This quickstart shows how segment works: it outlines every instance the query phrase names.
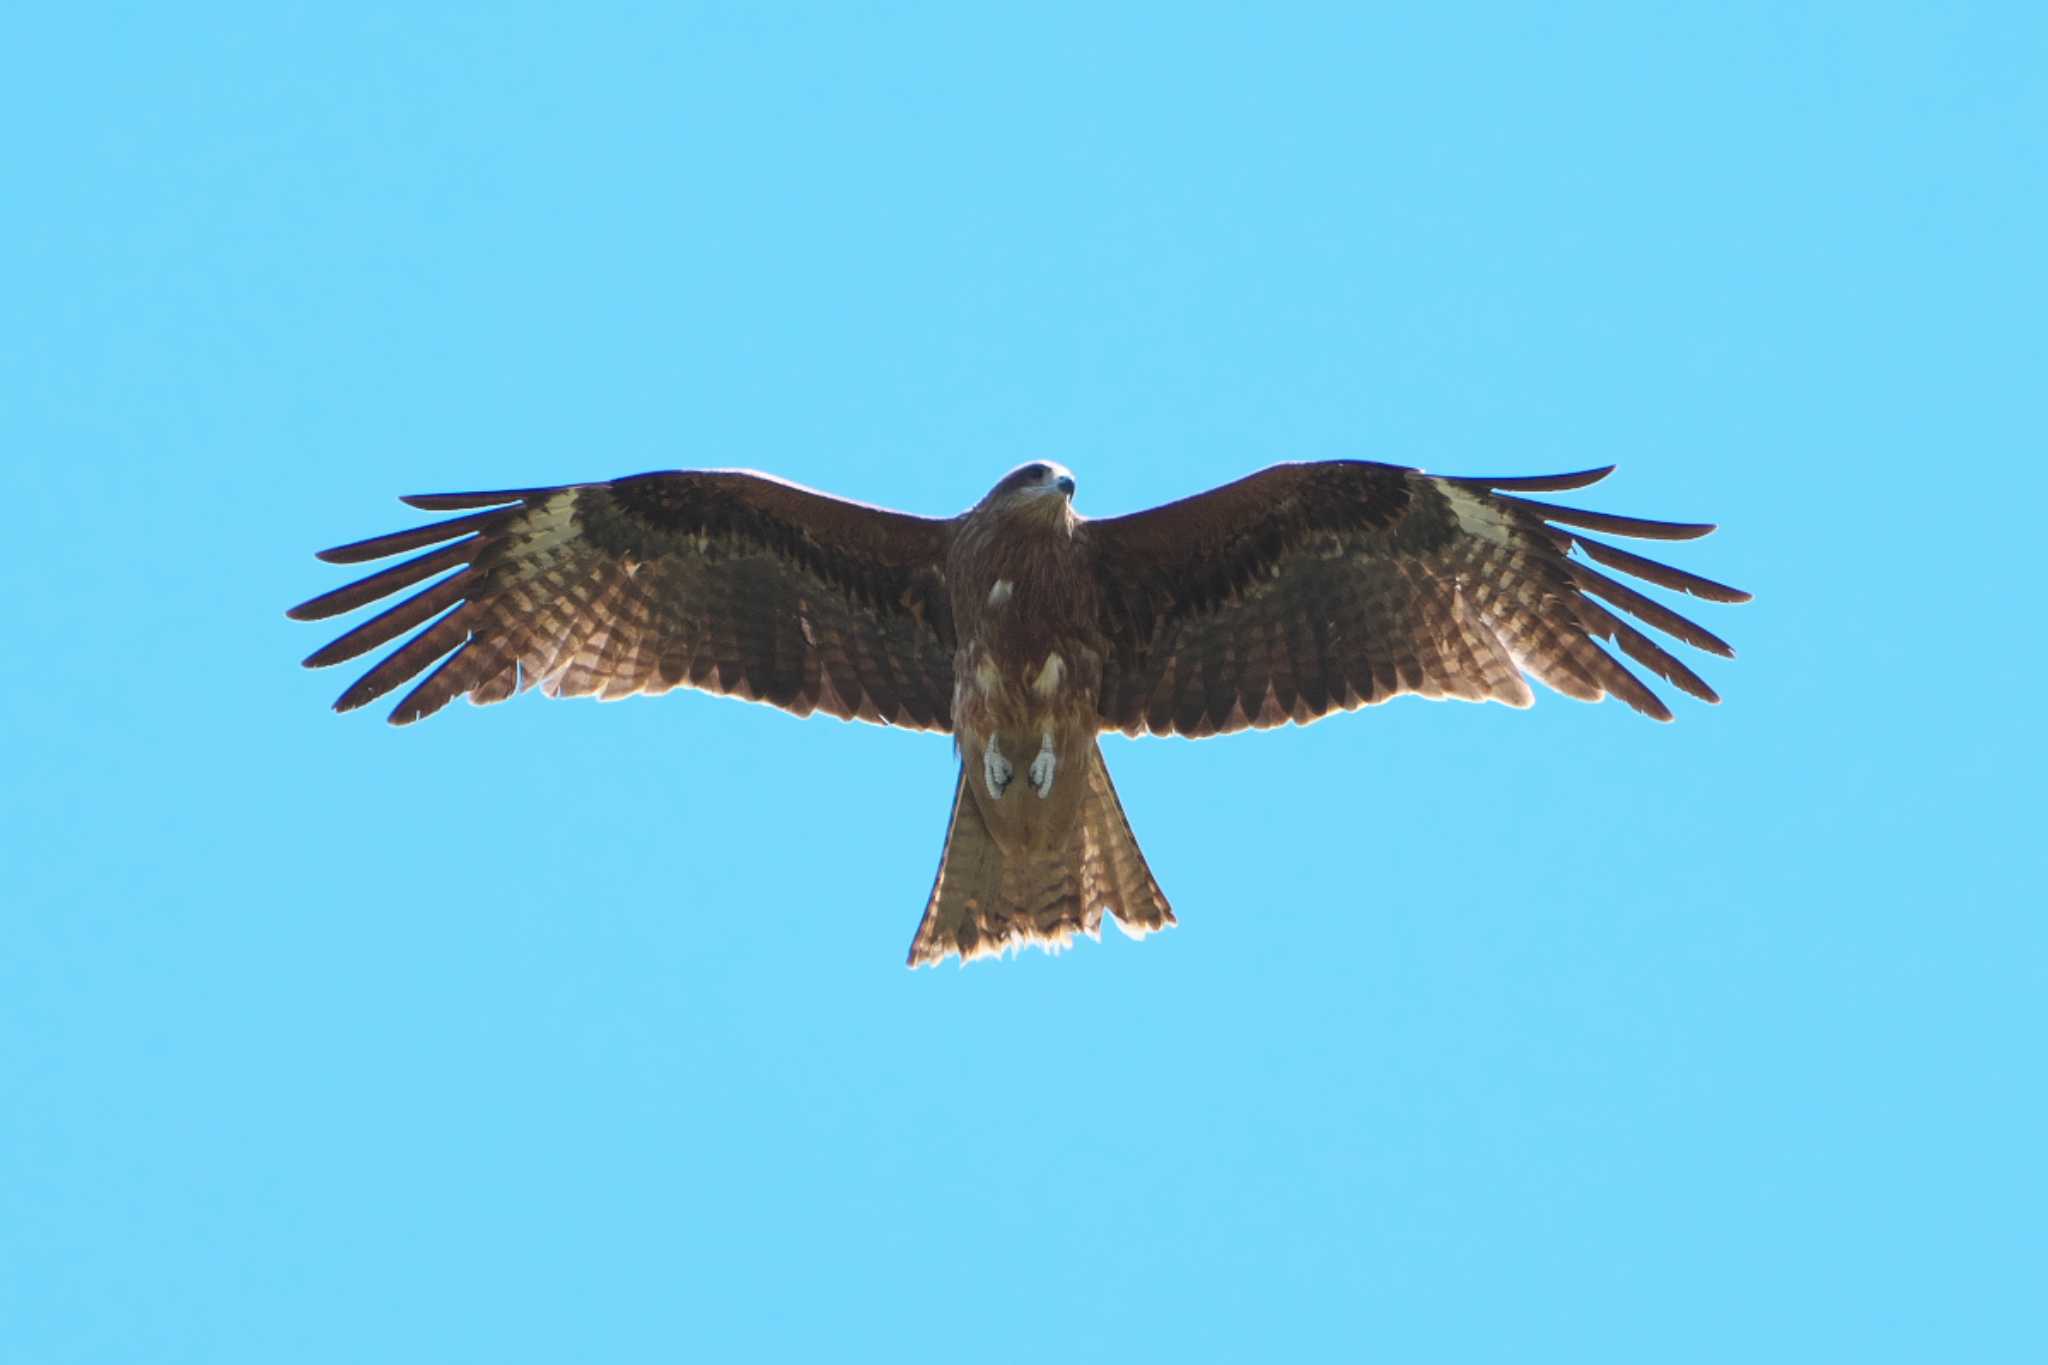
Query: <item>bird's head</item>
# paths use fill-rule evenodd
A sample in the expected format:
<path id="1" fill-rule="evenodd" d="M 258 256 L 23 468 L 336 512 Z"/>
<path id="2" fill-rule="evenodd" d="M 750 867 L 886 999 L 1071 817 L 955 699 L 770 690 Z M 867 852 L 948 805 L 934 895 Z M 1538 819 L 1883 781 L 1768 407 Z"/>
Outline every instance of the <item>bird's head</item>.
<path id="1" fill-rule="evenodd" d="M 1069 517 L 1071 501 L 1076 487 L 1074 477 L 1065 467 L 1054 462 L 1038 461 L 1019 466 L 1000 479 L 981 502 L 984 508 L 1012 513 L 1036 514 L 1063 521 Z"/>

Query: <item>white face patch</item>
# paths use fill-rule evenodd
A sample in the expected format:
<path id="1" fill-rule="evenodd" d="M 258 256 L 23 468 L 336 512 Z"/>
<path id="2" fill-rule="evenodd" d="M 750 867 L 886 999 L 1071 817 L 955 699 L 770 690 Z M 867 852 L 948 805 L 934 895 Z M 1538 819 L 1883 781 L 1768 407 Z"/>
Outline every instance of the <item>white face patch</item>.
<path id="1" fill-rule="evenodd" d="M 1013 593 L 1014 585 L 1009 579 L 998 579 L 992 588 L 988 596 L 987 602 L 988 606 L 993 607 L 1001 606 L 1009 600 Z"/>
<path id="2" fill-rule="evenodd" d="M 1500 509 L 1492 505 L 1481 495 L 1441 480 L 1433 480 L 1436 488 L 1445 496 L 1461 529 L 1467 533 L 1497 545 L 1510 544 L 1513 528 Z"/>
<path id="3" fill-rule="evenodd" d="M 1049 697 L 1059 687 L 1065 676 L 1066 669 L 1063 659 L 1056 652 L 1048 655 L 1032 685 L 1032 690 L 1041 697 Z"/>

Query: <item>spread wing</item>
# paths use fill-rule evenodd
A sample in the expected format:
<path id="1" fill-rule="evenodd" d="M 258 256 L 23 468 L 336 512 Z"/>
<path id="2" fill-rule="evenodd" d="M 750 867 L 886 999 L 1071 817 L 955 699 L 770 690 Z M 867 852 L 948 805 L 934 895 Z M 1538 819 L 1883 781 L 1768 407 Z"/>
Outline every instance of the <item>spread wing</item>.
<path id="1" fill-rule="evenodd" d="M 321 559 L 348 565 L 423 549 L 428 552 L 290 609 L 295 620 L 325 619 L 434 581 L 307 658 L 309 667 L 328 667 L 405 639 L 339 697 L 336 710 L 353 710 L 410 681 L 440 661 L 398 704 L 389 718 L 400 725 L 432 714 L 460 695 L 489 704 L 538 683 L 547 695 L 615 698 L 688 686 L 772 704 L 787 710 L 927 729 L 950 729 L 953 627 L 942 567 L 951 524 L 848 502 L 761 475 L 722 471 L 658 473 L 565 487 L 408 497 L 412 506 L 462 516 L 320 552 Z"/>
<path id="2" fill-rule="evenodd" d="M 1611 608 L 1692 646 L 1728 657 L 1733 651 L 1715 635 L 1569 553 L 1575 548 L 1595 564 L 1710 601 L 1741 602 L 1748 594 L 1594 540 L 1585 531 L 1678 541 L 1705 535 L 1713 526 L 1649 521 L 1562 508 L 1517 495 L 1579 488 L 1601 480 L 1612 468 L 1546 477 L 1450 479 L 1380 463 L 1328 462 L 1277 466 L 1207 493 L 1134 515 L 1086 523 L 1098 561 L 1104 629 L 1111 646 L 1100 700 L 1103 728 L 1198 737 L 1313 718 L 1407 694 L 1527 706 L 1533 698 L 1522 673 L 1568 696 L 1590 701 L 1612 694 L 1657 720 L 1672 719 L 1663 701 L 1597 641 L 1610 641 L 1632 660 L 1698 699 L 1719 700 L 1693 670 Z"/>

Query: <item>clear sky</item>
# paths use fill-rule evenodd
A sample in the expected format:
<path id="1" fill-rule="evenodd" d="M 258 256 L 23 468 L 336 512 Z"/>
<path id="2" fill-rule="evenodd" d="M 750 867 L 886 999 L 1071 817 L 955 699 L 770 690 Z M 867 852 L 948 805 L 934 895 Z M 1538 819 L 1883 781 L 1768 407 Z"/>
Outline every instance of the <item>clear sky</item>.
<path id="1" fill-rule="evenodd" d="M 2038 722 L 2047 28 L 2038 5 L 1041 7 L 994 19 L 980 6 L 91 6 L 15 17 L 5 42 L 0 429 L 9 682 L 0 698 L 0 1358 L 10 1362 L 813 1360 L 1983 1361 L 2040 1358 L 2048 973 Z M 1182 920 L 1170 934 L 913 974 L 901 965 L 935 866 L 954 772 L 947 741 L 706 698 L 461 706 L 408 731 L 326 710 L 349 676 L 296 667 L 327 636 L 282 609 L 345 580 L 311 551 L 414 522 L 394 495 L 739 464 L 914 512 L 951 515 L 1026 458 L 1068 463 L 1086 514 L 1130 512 L 1284 460 L 1326 456 L 1503 475 L 1621 464 L 1581 505 L 1724 525 L 1671 557 L 1758 597 L 1697 611 L 1742 657 L 1697 661 L 1726 703 L 1675 702 L 1673 726 L 1544 694 L 1532 711 L 1406 701 L 1285 733 L 1105 745 L 1135 828 Z"/>

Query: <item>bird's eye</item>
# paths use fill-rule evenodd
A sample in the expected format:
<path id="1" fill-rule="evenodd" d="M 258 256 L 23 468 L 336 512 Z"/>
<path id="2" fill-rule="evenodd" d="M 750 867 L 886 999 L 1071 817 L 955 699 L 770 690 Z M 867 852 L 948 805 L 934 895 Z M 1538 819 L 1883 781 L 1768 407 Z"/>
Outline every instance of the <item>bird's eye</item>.
<path id="1" fill-rule="evenodd" d="M 1037 482 L 1042 482 L 1048 477 L 1051 471 L 1048 465 L 1040 463 L 1028 466 L 1025 472 L 1030 479 Z"/>

